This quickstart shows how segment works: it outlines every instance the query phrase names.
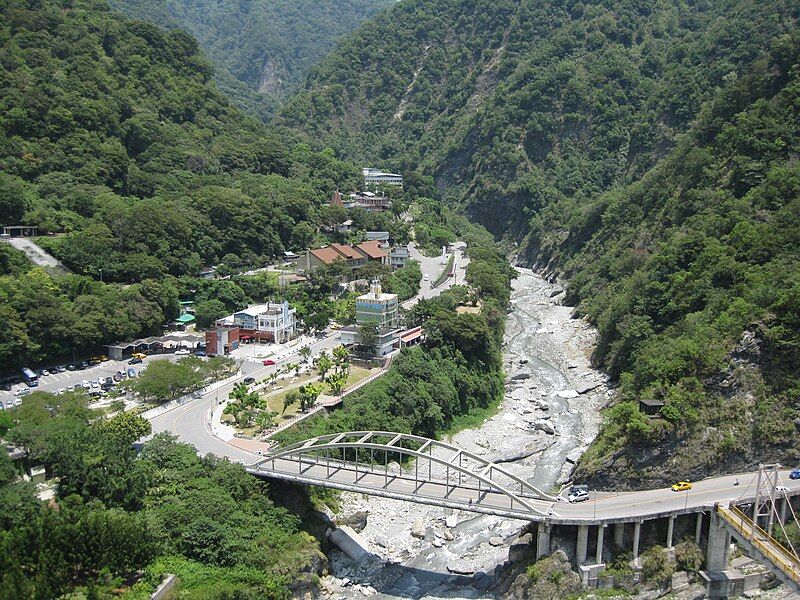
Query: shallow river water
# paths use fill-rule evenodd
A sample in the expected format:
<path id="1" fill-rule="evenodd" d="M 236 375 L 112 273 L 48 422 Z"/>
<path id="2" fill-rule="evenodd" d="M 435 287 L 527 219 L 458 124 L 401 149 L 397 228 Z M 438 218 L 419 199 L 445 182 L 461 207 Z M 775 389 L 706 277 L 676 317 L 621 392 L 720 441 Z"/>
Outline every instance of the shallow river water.
<path id="1" fill-rule="evenodd" d="M 609 396 L 604 377 L 589 365 L 589 355 L 595 340 L 594 331 L 583 320 L 571 318 L 572 308 L 560 305 L 561 290 L 527 269 L 519 269 L 519 277 L 513 282 L 512 311 L 508 317 L 504 347 L 507 392 L 497 414 L 476 429 L 461 431 L 450 440 L 454 445 L 494 460 L 503 461 L 505 467 L 544 490 L 555 491 L 567 480 L 573 463 L 597 433 L 599 409 Z M 356 565 L 338 551 L 331 555 L 332 576 L 323 579 L 323 595 L 335 598 L 477 598 L 488 597 L 495 568 L 507 559 L 509 549 L 525 522 L 354 494 L 343 494 L 342 517 L 366 512 L 366 525 L 360 533 L 375 558 Z"/>

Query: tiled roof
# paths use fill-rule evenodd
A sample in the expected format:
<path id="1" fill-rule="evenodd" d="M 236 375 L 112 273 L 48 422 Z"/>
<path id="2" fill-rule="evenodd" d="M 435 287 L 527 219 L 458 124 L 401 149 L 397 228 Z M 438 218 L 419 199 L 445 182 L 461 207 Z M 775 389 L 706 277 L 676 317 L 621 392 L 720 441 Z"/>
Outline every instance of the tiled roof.
<path id="1" fill-rule="evenodd" d="M 342 255 L 334 249 L 329 246 L 322 248 L 310 250 L 310 253 L 320 260 L 326 264 L 332 264 L 333 262 L 342 258 Z"/>
<path id="2" fill-rule="evenodd" d="M 361 249 L 365 253 L 372 259 L 381 259 L 387 256 L 387 254 L 380 246 L 380 241 L 366 241 L 368 242 L 363 242 L 357 245 L 357 248 Z"/>
<path id="3" fill-rule="evenodd" d="M 356 260 L 361 258 L 361 255 L 355 250 L 352 247 L 341 244 L 335 243 L 328 246 L 346 258 Z"/>

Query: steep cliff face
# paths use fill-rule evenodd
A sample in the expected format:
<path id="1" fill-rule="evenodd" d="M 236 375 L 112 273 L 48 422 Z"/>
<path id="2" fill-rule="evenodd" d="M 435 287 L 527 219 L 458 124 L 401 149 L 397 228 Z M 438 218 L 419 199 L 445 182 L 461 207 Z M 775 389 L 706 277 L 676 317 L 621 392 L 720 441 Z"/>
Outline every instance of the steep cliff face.
<path id="1" fill-rule="evenodd" d="M 131 17 L 151 21 L 170 29 L 181 28 L 195 36 L 216 66 L 218 85 L 239 105 L 266 118 L 270 117 L 280 102 L 301 84 L 312 65 L 322 59 L 334 46 L 337 40 L 357 28 L 359 24 L 391 4 L 391 0 L 328 0 L 321 2 L 306 0 L 245 0 L 238 2 L 219 2 L 208 0 L 110 0 L 110 5 Z"/>

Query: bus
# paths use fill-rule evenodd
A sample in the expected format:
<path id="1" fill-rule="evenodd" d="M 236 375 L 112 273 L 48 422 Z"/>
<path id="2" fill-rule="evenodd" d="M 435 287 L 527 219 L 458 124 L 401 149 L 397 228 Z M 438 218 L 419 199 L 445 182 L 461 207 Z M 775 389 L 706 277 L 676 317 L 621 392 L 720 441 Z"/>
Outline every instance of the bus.
<path id="1" fill-rule="evenodd" d="M 39 378 L 38 374 L 34 371 L 24 366 L 21 371 L 22 378 L 29 387 L 34 387 L 38 386 L 38 382 Z"/>

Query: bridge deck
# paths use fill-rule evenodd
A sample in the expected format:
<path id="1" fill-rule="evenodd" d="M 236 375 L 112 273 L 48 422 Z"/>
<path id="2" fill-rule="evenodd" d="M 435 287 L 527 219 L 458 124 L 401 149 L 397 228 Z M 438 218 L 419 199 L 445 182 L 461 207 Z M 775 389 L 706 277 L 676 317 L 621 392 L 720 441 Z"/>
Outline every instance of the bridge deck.
<path id="1" fill-rule="evenodd" d="M 487 514 L 492 514 L 525 520 L 541 520 L 541 513 L 532 513 L 507 495 L 461 483 L 453 477 L 450 482 L 416 478 L 407 472 L 393 472 L 380 467 L 372 467 L 337 461 L 313 460 L 305 457 L 302 461 L 295 459 L 267 459 L 248 470 L 255 475 L 393 498 Z M 554 503 L 525 497 L 525 501 L 537 506 L 546 515 Z"/>
<path id="2" fill-rule="evenodd" d="M 782 576 L 781 578 L 794 589 L 798 590 L 800 583 L 800 559 L 779 543 L 762 528 L 754 525 L 752 520 L 736 507 L 729 508 L 719 505 L 716 512 L 730 528 L 734 530 L 735 535 L 745 546 L 750 545 L 766 559 L 774 567 L 773 571 Z"/>

